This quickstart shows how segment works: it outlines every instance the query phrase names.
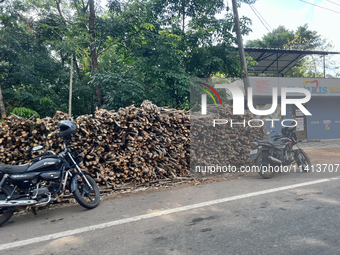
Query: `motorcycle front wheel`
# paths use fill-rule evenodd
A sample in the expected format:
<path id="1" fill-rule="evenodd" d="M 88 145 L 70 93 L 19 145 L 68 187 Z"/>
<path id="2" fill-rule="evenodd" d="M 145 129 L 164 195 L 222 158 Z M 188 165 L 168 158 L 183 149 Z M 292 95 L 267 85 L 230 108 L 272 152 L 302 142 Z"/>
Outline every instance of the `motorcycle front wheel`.
<path id="1" fill-rule="evenodd" d="M 12 216 L 14 212 L 14 209 L 12 208 L 0 208 L 0 226 L 1 226 L 7 222 Z M 12 195 L 11 194 L 11 190 L 9 186 L 4 185 L 1 192 L 0 193 L 0 201 L 6 200 L 8 196 Z"/>
<path id="2" fill-rule="evenodd" d="M 262 152 L 257 158 L 255 163 L 258 168 L 258 172 L 263 178 L 268 179 L 272 178 L 275 174 L 275 172 L 271 170 L 270 166 L 271 160 L 267 157 L 270 156 L 269 152 Z M 266 168 L 266 169 L 264 168 L 265 166 Z"/>
<path id="3" fill-rule="evenodd" d="M 306 172 L 311 171 L 311 163 L 309 158 L 307 154 L 301 149 L 299 149 L 300 154 L 299 155 L 301 160 L 302 161 L 297 164 L 301 163 L 300 164 L 299 166 L 302 170 L 302 171 Z"/>
<path id="4" fill-rule="evenodd" d="M 92 187 L 92 189 L 89 187 L 85 179 L 82 177 L 79 178 L 77 184 L 77 188 L 73 193 L 74 196 L 76 200 L 79 204 L 85 208 L 90 209 L 97 207 L 100 201 L 100 192 L 98 187 L 96 183 L 93 179 L 93 178 L 86 174 L 86 178 Z"/>

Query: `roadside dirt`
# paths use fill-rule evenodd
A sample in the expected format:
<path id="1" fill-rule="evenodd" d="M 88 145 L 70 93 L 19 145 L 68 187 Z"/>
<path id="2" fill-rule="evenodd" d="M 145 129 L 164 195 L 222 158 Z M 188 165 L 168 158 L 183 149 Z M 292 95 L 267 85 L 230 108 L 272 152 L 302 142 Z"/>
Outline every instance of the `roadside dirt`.
<path id="1" fill-rule="evenodd" d="M 319 164 L 339 164 L 340 162 L 340 148 L 321 148 L 319 149 L 307 148 L 302 149 L 306 152 L 310 159 L 312 165 Z"/>

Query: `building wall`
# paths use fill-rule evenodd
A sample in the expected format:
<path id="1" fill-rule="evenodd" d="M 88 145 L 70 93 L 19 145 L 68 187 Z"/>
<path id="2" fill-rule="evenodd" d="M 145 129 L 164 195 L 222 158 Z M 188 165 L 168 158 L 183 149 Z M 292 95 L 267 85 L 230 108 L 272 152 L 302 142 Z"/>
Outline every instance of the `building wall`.
<path id="1" fill-rule="evenodd" d="M 307 116 L 307 140 L 322 139 L 335 139 L 340 138 L 340 98 L 330 98 L 312 97 L 310 101 L 307 103 L 306 107 L 313 116 Z"/>
<path id="2" fill-rule="evenodd" d="M 264 77 L 250 77 L 250 85 L 253 89 L 254 100 L 254 104 L 271 104 L 271 97 L 273 88 L 278 88 L 278 96 L 281 96 L 280 92 L 282 88 L 303 88 L 308 89 L 311 93 L 311 99 L 306 105 L 307 110 L 313 115 L 304 117 L 304 131 L 297 131 L 298 139 L 304 139 L 305 137 L 309 140 L 320 139 L 340 139 L 340 79 L 310 78 Z M 296 116 L 296 109 L 291 106 L 293 105 L 288 105 L 286 119 L 290 119 L 293 117 L 296 119 L 301 117 Z M 277 121 L 277 124 L 273 130 L 279 132 L 282 126 Z M 289 96 L 300 96 L 297 94 L 292 94 Z M 268 124 L 267 129 L 273 129 Z M 305 135 L 307 132 L 307 138 Z"/>
<path id="3" fill-rule="evenodd" d="M 266 130 L 272 130 L 277 132 L 280 134 L 281 134 L 281 130 L 283 126 L 281 124 L 282 119 L 281 121 L 275 121 L 274 124 L 275 122 L 274 128 L 271 127 L 271 123 L 270 121 L 266 121 Z M 272 99 L 270 98 L 254 98 L 253 101 L 254 106 L 257 110 L 258 109 L 257 105 L 268 104 L 272 104 Z M 286 112 L 287 114 L 285 118 L 281 118 L 284 119 L 292 119 L 292 105 L 287 105 L 286 108 Z M 281 101 L 279 97 L 278 99 L 278 105 L 282 104 L 281 103 Z M 274 119 L 273 117 L 269 116 L 265 117 L 268 119 Z M 286 122 L 283 124 L 287 125 L 290 125 L 290 122 Z M 257 117 L 257 118 L 261 119 L 264 117 L 258 116 Z M 270 138 L 273 135 L 269 135 Z M 281 112 L 278 113 L 281 115 Z"/>

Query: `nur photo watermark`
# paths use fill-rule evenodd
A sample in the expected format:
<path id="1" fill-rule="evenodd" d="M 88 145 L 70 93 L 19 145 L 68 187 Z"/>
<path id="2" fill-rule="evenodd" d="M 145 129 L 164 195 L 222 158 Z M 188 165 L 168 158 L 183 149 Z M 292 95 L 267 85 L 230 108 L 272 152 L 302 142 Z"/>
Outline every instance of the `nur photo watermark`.
<path id="1" fill-rule="evenodd" d="M 271 178 L 271 173 L 289 173 L 292 177 L 300 173 L 312 173 L 311 177 L 320 174 L 333 174 L 337 172 L 337 167 L 333 164 L 329 171 L 316 171 L 316 165 L 312 165 L 307 153 L 300 146 L 301 140 L 297 139 L 296 130 L 301 120 L 291 113 L 293 108 L 303 116 L 312 116 L 313 112 L 308 109 L 308 103 L 311 99 L 311 94 L 315 93 L 313 89 L 306 87 L 277 87 L 273 86 L 266 88 L 266 102 L 271 105 L 264 109 L 262 100 L 263 87 L 251 87 L 244 90 L 242 81 L 218 78 L 214 79 L 193 79 L 191 87 L 191 147 L 190 168 L 192 176 L 199 177 L 209 174 L 236 173 L 261 173 L 264 178 Z"/>

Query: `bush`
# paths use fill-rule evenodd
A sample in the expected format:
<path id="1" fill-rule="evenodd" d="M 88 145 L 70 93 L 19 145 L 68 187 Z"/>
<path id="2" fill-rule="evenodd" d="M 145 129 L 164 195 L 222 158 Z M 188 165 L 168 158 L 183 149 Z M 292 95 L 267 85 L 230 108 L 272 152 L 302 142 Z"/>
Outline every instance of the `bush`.
<path id="1" fill-rule="evenodd" d="M 12 113 L 24 118 L 29 118 L 33 116 L 35 113 L 35 116 L 39 118 L 40 116 L 37 112 L 28 108 L 22 107 L 15 107 L 12 112 Z"/>

